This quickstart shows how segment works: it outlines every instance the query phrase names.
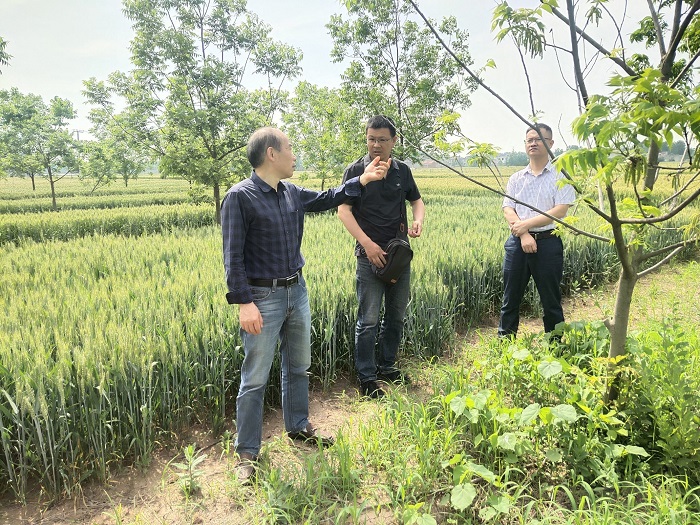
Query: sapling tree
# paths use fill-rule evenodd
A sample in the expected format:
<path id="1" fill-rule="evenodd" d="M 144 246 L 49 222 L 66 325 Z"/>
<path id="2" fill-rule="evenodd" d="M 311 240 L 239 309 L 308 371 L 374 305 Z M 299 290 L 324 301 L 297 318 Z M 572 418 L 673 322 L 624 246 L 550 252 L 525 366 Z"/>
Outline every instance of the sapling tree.
<path id="1" fill-rule="evenodd" d="M 366 151 L 358 140 L 361 130 L 357 126 L 363 119 L 363 114 L 345 99 L 342 90 L 316 86 L 302 81 L 296 88 L 294 96 L 290 100 L 289 111 L 283 114 L 283 121 L 296 150 L 300 152 L 304 169 L 314 171 L 321 180 L 322 191 L 328 181 L 339 180 L 346 165 Z"/>
<path id="2" fill-rule="evenodd" d="M 145 145 L 131 140 L 128 116 L 121 113 L 116 113 L 110 108 L 97 107 L 91 110 L 89 118 L 92 123 L 91 134 L 98 139 L 85 143 L 83 149 L 83 162 L 81 168 L 81 177 L 92 182 L 93 190 L 100 186 L 107 185 L 118 178 L 122 180 L 126 186 L 142 172 L 152 157 Z"/>
<path id="3" fill-rule="evenodd" d="M 635 285 L 641 277 L 668 262 L 685 248 L 697 244 L 700 238 L 700 216 L 695 205 L 700 194 L 700 162 L 692 153 L 681 167 L 658 164 L 659 143 L 671 144 L 680 137 L 690 146 L 700 140 L 700 89 L 693 79 L 693 66 L 700 55 L 700 0 L 667 0 L 648 3 L 648 13 L 628 35 L 623 29 L 624 15 L 615 15 L 606 0 L 564 1 L 541 0 L 538 7 L 515 9 L 503 1 L 494 9 L 493 24 L 497 40 L 511 39 L 523 57 L 545 58 L 555 52 L 562 72 L 570 75 L 568 83 L 576 92 L 581 114 L 570 124 L 573 134 L 584 147 L 565 151 L 556 162 L 577 190 L 580 198 L 605 224 L 604 234 L 583 231 L 573 226 L 573 221 L 560 221 L 560 230 L 573 228 L 579 233 L 614 244 L 620 269 L 613 315 L 605 321 L 610 334 L 610 358 L 617 359 L 625 354 L 631 303 Z M 525 127 L 534 124 L 463 61 L 459 66 L 510 110 Z M 590 71 L 603 64 L 611 70 L 607 90 L 598 92 L 588 81 Z M 537 114 L 537 100 L 543 98 L 529 84 L 529 76 L 525 75 L 524 85 L 530 94 L 531 114 Z M 675 181 L 673 194 L 656 189 L 655 183 L 662 175 Z M 566 43 L 553 41 L 549 28 L 561 24 L 567 36 Z M 450 48 L 413 0 L 409 0 L 449 53 Z M 602 189 L 605 207 L 597 202 L 597 187 Z M 656 48 L 658 59 L 651 56 Z"/>

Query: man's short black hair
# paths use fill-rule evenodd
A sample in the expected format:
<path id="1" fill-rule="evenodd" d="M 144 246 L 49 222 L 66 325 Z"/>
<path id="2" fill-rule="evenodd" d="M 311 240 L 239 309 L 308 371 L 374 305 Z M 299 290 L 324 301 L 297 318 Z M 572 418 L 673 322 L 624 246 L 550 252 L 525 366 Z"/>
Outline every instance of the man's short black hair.
<path id="1" fill-rule="evenodd" d="M 266 156 L 267 148 L 272 147 L 277 151 L 281 151 L 282 145 L 280 138 L 280 133 L 278 129 L 273 127 L 263 127 L 254 132 L 249 139 L 246 151 L 248 159 L 254 170 L 263 164 Z"/>
<path id="2" fill-rule="evenodd" d="M 391 137 L 396 137 L 396 129 L 395 125 L 393 121 L 390 117 L 383 115 L 377 115 L 372 117 L 367 121 L 366 130 L 370 129 L 380 129 L 385 128 L 389 129 Z"/>
<path id="3" fill-rule="evenodd" d="M 542 123 L 537 123 L 533 125 L 535 126 L 529 127 L 526 131 L 526 133 L 532 130 L 542 130 L 548 132 L 549 136 L 549 138 L 553 138 L 553 133 L 552 129 L 549 125 Z"/>

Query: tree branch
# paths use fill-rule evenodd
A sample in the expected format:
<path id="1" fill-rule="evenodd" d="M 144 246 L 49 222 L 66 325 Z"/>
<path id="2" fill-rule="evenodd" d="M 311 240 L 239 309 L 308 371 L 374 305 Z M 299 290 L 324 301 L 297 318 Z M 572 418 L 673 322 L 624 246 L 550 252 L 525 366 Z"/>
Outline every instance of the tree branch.
<path id="1" fill-rule="evenodd" d="M 624 60 L 612 55 L 612 53 L 606 49 L 571 21 L 556 8 L 552 8 L 550 11 L 573 30 L 575 30 L 583 39 L 625 71 L 628 75 L 633 76 L 638 75 L 638 72 L 632 69 Z M 540 0 L 541 3 L 544 3 L 544 0 Z"/>
<path id="2" fill-rule="evenodd" d="M 529 204 L 519 200 L 507 194 L 462 173 L 440 160 L 434 157 L 427 152 L 423 150 L 418 146 L 405 139 L 407 143 L 423 154 L 427 157 L 444 167 L 461 177 L 473 183 L 482 188 L 486 189 L 503 197 L 507 197 L 517 203 L 527 207 L 532 210 L 551 219 L 552 221 L 564 226 L 576 233 L 593 239 L 609 243 L 612 239 L 587 232 L 576 227 Z"/>
<path id="3" fill-rule="evenodd" d="M 656 270 L 662 266 L 666 264 L 676 255 L 683 250 L 684 246 L 682 246 L 675 249 L 660 261 L 657 263 L 637 274 L 637 278 L 640 278 Z"/>
<path id="4" fill-rule="evenodd" d="M 673 255 L 684 248 L 692 244 L 694 244 L 700 241 L 700 238 L 694 237 L 696 238 L 689 239 L 675 243 L 645 254 L 639 256 L 638 261 L 640 262 L 644 262 L 650 259 L 664 254 L 672 250 L 674 251 Z"/>
<path id="5" fill-rule="evenodd" d="M 587 107 L 589 98 L 588 95 L 584 76 L 580 64 L 580 59 L 578 51 L 578 43 L 574 26 L 570 24 L 569 29 L 571 44 L 571 50 L 575 74 L 577 83 L 583 102 L 584 107 Z M 567 7 L 569 18 L 570 20 L 574 20 L 574 5 L 573 0 L 567 0 Z"/>
<path id="6" fill-rule="evenodd" d="M 695 0 L 693 4 L 689 9 L 684 20 L 680 24 L 676 32 L 671 35 L 671 41 L 668 48 L 667 54 L 662 59 L 662 65 L 661 70 L 664 71 L 664 66 L 670 61 L 668 66 L 669 70 L 675 57 L 676 52 L 688 27 L 692 21 L 695 14 L 700 8 L 700 0 Z M 677 10 L 679 10 L 679 4 L 682 4 L 682 0 L 677 0 Z"/>
<path id="7" fill-rule="evenodd" d="M 670 84 L 670 88 L 675 88 L 678 83 L 680 82 L 690 69 L 695 61 L 700 57 L 700 48 L 688 62 L 674 80 Z"/>
<path id="8" fill-rule="evenodd" d="M 521 62 L 525 76 L 528 89 L 528 94 L 531 107 L 531 113 L 533 116 L 536 115 L 536 111 L 533 97 L 533 93 L 532 86 L 529 74 L 522 50 L 513 36 L 513 41 L 520 57 Z"/>
<path id="9" fill-rule="evenodd" d="M 675 193 L 666 199 L 665 199 L 659 204 L 664 205 L 667 203 L 672 201 L 679 196 L 700 176 L 700 172 L 698 172 L 694 175 L 693 175 L 687 183 Z"/>
<path id="10" fill-rule="evenodd" d="M 700 189 L 698 189 L 676 207 L 669 211 L 668 213 L 655 217 L 639 219 L 635 218 L 623 219 L 619 219 L 621 224 L 635 224 L 639 225 L 646 224 L 653 224 L 663 222 L 675 216 L 676 215 L 700 196 Z"/>
<path id="11" fill-rule="evenodd" d="M 658 12 L 655 8 L 653 0 L 647 0 L 651 18 L 653 23 L 656 34 L 657 42 L 659 46 L 660 56 L 663 57 L 666 55 L 666 51 L 661 26 L 659 19 Z M 677 14 L 678 16 L 678 7 L 682 0 L 677 0 L 676 5 Z M 674 16 L 674 28 L 677 27 L 677 16 Z"/>
<path id="12" fill-rule="evenodd" d="M 444 40 L 431 23 L 418 7 L 415 0 L 408 0 L 418 14 L 424 21 L 427 26 L 443 47 L 452 57 L 478 84 L 492 95 L 515 115 L 522 122 L 530 128 L 534 125 L 524 117 L 509 103 L 502 97 L 487 85 L 471 70 L 467 64 L 458 57 L 444 41 Z"/>
<path id="13" fill-rule="evenodd" d="M 545 139 L 538 128 L 537 128 L 517 111 L 513 106 L 481 80 L 452 50 L 447 44 L 428 19 L 418 7 L 414 0 L 408 0 L 418 14 L 424 21 L 426 25 L 447 52 L 475 81 L 478 84 L 502 103 L 507 108 L 520 120 L 530 128 L 536 129 L 541 138 Z M 602 217 L 607 221 L 610 219 L 601 210 L 597 208 L 589 201 L 585 201 L 587 206 L 595 213 Z M 573 179 L 566 171 L 562 170 L 562 173 L 580 195 L 581 194 Z M 545 146 L 550 157 L 553 158 L 554 156 L 547 143 L 543 140 Z"/>

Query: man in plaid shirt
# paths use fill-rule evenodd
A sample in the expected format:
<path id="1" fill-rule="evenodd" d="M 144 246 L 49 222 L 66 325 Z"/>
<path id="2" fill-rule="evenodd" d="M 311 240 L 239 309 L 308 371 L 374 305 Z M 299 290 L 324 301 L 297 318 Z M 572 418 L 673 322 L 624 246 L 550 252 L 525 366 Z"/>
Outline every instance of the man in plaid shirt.
<path id="1" fill-rule="evenodd" d="M 306 285 L 302 272 L 304 261 L 301 251 L 305 212 L 327 210 L 360 193 L 362 186 L 385 177 L 388 164 L 376 161 L 369 165 L 363 174 L 336 188 L 321 192 L 312 191 L 284 181 L 293 175 L 296 160 L 288 137 L 277 128 L 267 127 L 255 131 L 247 144 L 247 156 L 253 168 L 251 177 L 233 186 L 227 193 L 222 203 L 223 255 L 228 292 L 226 296 L 229 303 L 239 305 L 239 321 L 244 350 L 240 387 L 237 399 L 237 432 L 235 448 L 240 458 L 236 473 L 241 482 L 248 482 L 255 472 L 262 438 L 263 399 L 275 351 L 279 341 L 282 370 L 282 403 L 285 428 L 290 438 L 330 446 L 334 438 L 321 434 L 308 420 L 308 370 L 310 366 L 310 340 L 311 318 Z"/>

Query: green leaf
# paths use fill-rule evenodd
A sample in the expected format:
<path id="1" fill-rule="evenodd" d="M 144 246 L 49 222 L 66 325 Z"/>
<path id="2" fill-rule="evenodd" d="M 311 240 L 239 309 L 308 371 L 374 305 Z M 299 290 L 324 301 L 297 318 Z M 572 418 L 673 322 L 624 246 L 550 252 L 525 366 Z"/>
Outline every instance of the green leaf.
<path id="1" fill-rule="evenodd" d="M 483 390 L 474 395 L 468 396 L 467 401 L 467 405 L 474 408 L 481 410 L 485 408 L 491 393 L 491 392 L 487 390 Z"/>
<path id="2" fill-rule="evenodd" d="M 557 375 L 562 372 L 562 364 L 555 360 L 550 361 L 545 361 L 541 362 L 538 366 L 538 371 L 545 379 L 549 379 Z"/>
<path id="3" fill-rule="evenodd" d="M 554 463 L 558 463 L 559 462 L 563 459 L 563 455 L 559 449 L 550 449 L 545 452 L 545 457 L 550 461 Z"/>
<path id="4" fill-rule="evenodd" d="M 498 513 L 493 507 L 485 507 L 479 510 L 479 517 L 484 521 L 489 521 L 493 519 Z"/>
<path id="5" fill-rule="evenodd" d="M 624 448 L 627 453 L 630 454 L 643 457 L 648 457 L 650 456 L 644 448 L 637 446 L 628 445 L 624 446 Z"/>
<path id="6" fill-rule="evenodd" d="M 529 350 L 525 349 L 519 349 L 515 351 L 514 351 L 512 355 L 513 359 L 520 360 L 524 360 L 528 358 L 531 354 Z"/>
<path id="7" fill-rule="evenodd" d="M 500 513 L 504 514 L 509 512 L 511 507 L 512 506 L 508 497 L 501 494 L 490 495 L 487 499 L 487 504 L 493 508 Z"/>
<path id="8" fill-rule="evenodd" d="M 516 434 L 511 432 L 508 432 L 498 437 L 497 443 L 500 449 L 515 451 L 515 447 L 518 441 Z"/>
<path id="9" fill-rule="evenodd" d="M 568 404 L 561 404 L 551 408 L 552 415 L 557 419 L 560 419 L 569 422 L 575 422 L 578 417 L 577 413 L 575 409 L 572 405 Z"/>
<path id="10" fill-rule="evenodd" d="M 461 464 L 456 466 L 453 471 L 453 484 L 457 485 L 463 482 L 466 476 L 471 472 L 466 465 Z"/>
<path id="11" fill-rule="evenodd" d="M 537 418 L 541 407 L 538 403 L 532 403 L 527 407 L 523 410 L 520 416 L 520 425 L 527 425 Z"/>
<path id="12" fill-rule="evenodd" d="M 470 483 L 466 483 L 455 486 L 452 490 L 450 500 L 453 507 L 461 511 L 467 509 L 473 502 L 476 496 L 476 488 Z"/>
<path id="13" fill-rule="evenodd" d="M 552 409 L 549 407 L 542 407 L 539 412 L 539 416 L 543 423 L 546 424 L 550 424 L 554 421 L 554 417 L 552 413 Z"/>
<path id="14" fill-rule="evenodd" d="M 497 476 L 491 471 L 487 468 L 481 465 L 470 462 L 468 462 L 466 466 L 472 473 L 493 484 L 497 481 Z"/>
<path id="15" fill-rule="evenodd" d="M 437 525 L 437 521 L 431 515 L 427 514 L 422 514 L 415 517 L 410 523 L 418 525 Z"/>
<path id="16" fill-rule="evenodd" d="M 458 416 L 462 415 L 466 407 L 466 399 L 462 396 L 458 396 L 453 398 L 450 402 L 450 407 L 453 412 Z"/>

